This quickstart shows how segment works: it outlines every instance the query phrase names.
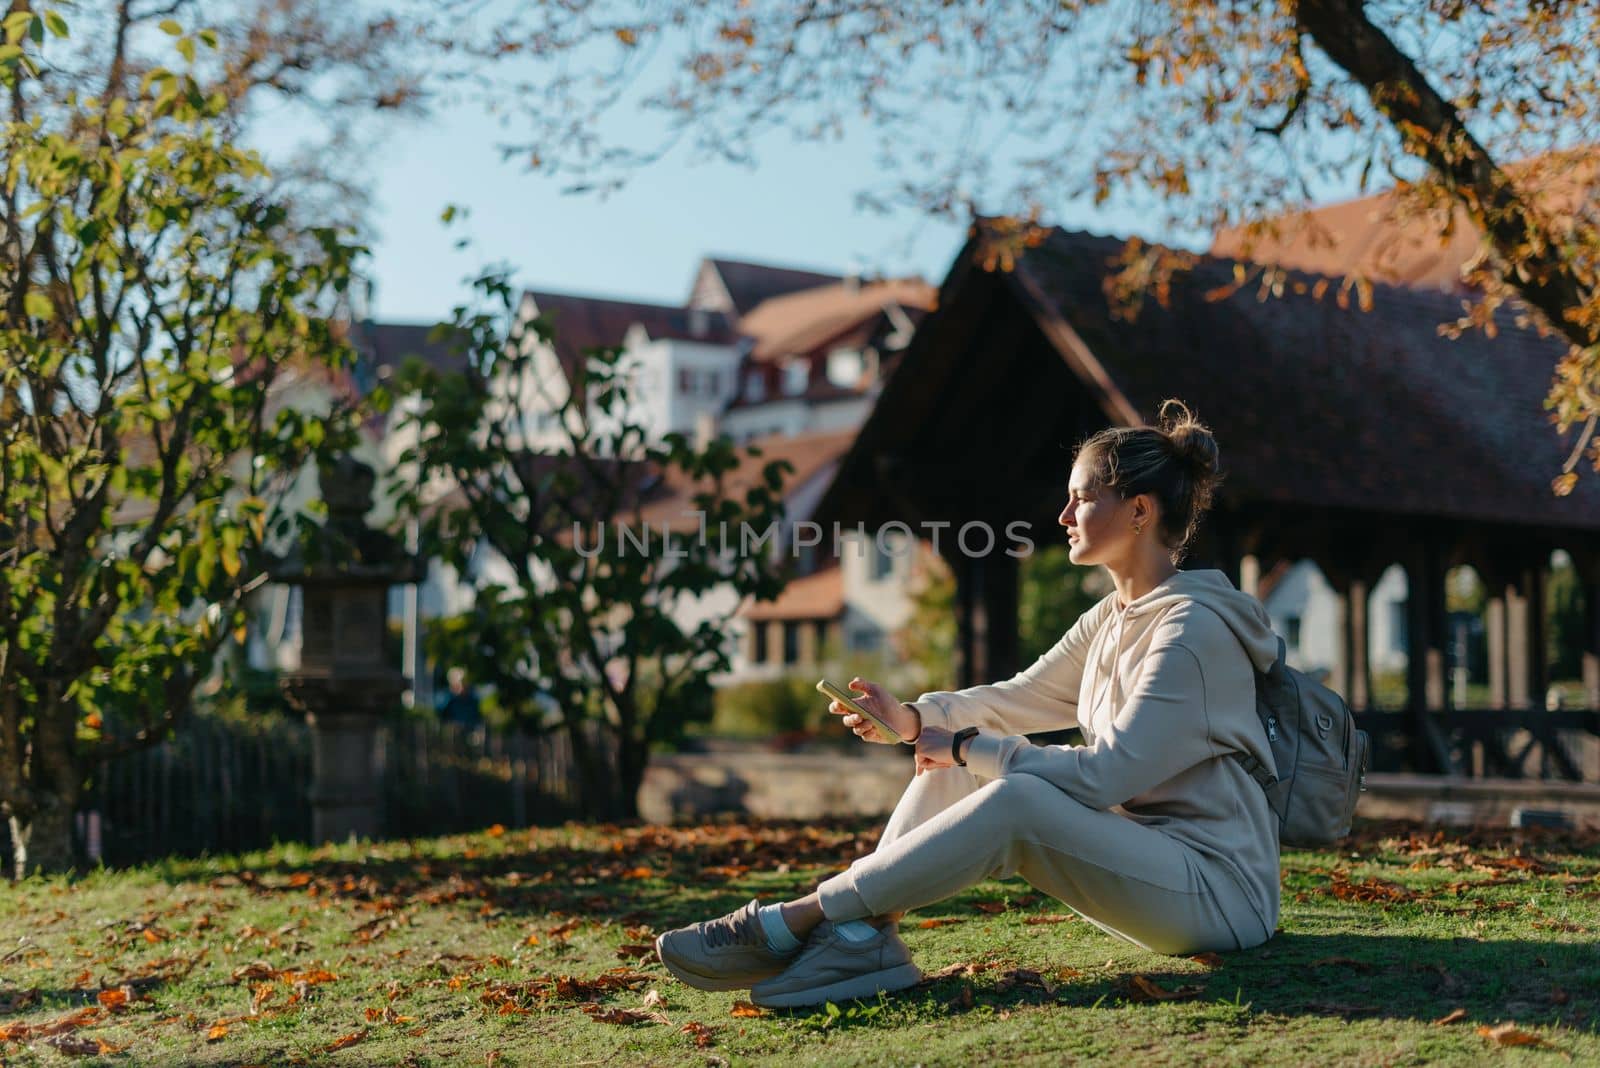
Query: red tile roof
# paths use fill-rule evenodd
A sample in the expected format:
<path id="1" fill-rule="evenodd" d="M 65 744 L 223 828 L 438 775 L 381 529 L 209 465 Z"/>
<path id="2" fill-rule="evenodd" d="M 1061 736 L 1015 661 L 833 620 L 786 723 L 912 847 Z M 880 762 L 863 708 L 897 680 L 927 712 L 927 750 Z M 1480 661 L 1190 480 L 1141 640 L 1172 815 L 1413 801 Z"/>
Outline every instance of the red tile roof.
<path id="1" fill-rule="evenodd" d="M 724 316 L 717 312 L 645 303 L 534 291 L 526 291 L 524 297 L 531 300 L 540 317 L 547 317 L 553 328 L 555 353 L 571 382 L 586 350 L 620 345 L 629 329 L 635 325 L 641 326 L 649 338 L 696 341 L 708 344 L 730 344 L 735 336 Z"/>
<path id="2" fill-rule="evenodd" d="M 790 581 L 776 600 L 764 602 L 747 599 L 738 611 L 738 615 L 751 621 L 835 619 L 843 613 L 845 606 L 844 587 L 842 569 L 836 562 L 809 575 L 798 577 Z"/>
<path id="3" fill-rule="evenodd" d="M 935 288 L 917 278 L 865 282 L 852 286 L 842 283 L 818 287 L 767 300 L 740 319 L 739 330 L 756 341 L 751 357 L 761 362 L 783 356 L 818 353 L 827 348 L 858 346 L 865 343 L 880 327 L 891 306 L 919 314 L 933 308 L 937 295 Z"/>
<path id="4" fill-rule="evenodd" d="M 705 262 L 715 270 L 730 298 L 736 315 L 743 316 L 765 301 L 785 294 L 840 282 L 840 275 L 808 269 L 761 264 L 719 257 L 709 257 Z"/>
<path id="5" fill-rule="evenodd" d="M 1248 223 L 1217 232 L 1210 254 L 1341 277 L 1352 272 L 1389 284 L 1448 289 L 1461 287 L 1461 268 L 1479 252 L 1481 235 L 1460 207 L 1453 211 L 1448 235 L 1445 230 L 1443 213 L 1408 215 L 1394 190 L 1260 221 L 1278 232 L 1251 238 Z M 1509 165 L 1506 172 L 1524 189 L 1532 190 L 1537 204 L 1559 224 L 1590 203 L 1600 174 L 1600 157 L 1592 148 L 1549 154 Z"/>

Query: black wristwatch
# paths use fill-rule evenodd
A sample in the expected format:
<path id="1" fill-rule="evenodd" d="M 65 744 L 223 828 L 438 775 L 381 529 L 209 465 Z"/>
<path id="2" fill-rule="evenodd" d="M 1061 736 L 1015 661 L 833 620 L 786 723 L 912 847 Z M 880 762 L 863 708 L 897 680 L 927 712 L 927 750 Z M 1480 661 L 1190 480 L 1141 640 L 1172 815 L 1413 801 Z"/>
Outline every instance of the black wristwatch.
<path id="1" fill-rule="evenodd" d="M 959 730 L 953 735 L 952 746 L 952 756 L 955 764 L 959 766 L 966 766 L 966 762 L 960 755 L 961 744 L 968 739 L 980 733 L 979 727 L 969 726 Z"/>

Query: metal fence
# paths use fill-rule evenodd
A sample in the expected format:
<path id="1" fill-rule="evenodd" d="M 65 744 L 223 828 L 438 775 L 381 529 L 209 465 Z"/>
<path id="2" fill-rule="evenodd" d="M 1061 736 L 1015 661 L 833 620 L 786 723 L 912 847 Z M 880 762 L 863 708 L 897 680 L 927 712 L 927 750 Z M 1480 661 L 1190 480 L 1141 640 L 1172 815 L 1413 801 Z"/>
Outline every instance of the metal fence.
<path id="1" fill-rule="evenodd" d="M 307 795 L 312 780 L 311 733 L 306 724 L 282 719 L 252 723 L 195 715 L 172 739 L 97 767 L 76 818 L 79 856 L 117 866 L 168 856 L 235 853 L 272 846 L 275 841 L 310 841 L 311 810 Z M 384 828 L 390 838 L 465 832 L 498 823 L 511 827 L 556 823 L 580 814 L 571 742 L 564 733 L 534 734 L 398 719 L 379 730 L 376 757 L 384 804 Z M 0 821 L 0 856 L 10 856 L 9 835 Z"/>

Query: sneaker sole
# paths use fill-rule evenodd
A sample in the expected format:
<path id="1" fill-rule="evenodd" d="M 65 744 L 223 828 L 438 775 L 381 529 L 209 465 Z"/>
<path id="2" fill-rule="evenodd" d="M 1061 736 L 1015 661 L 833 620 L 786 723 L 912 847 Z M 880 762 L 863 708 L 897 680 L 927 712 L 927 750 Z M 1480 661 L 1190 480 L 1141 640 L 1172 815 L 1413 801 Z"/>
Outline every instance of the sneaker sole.
<path id="1" fill-rule="evenodd" d="M 707 976 L 690 970 L 671 959 L 663 950 L 664 934 L 657 936 L 654 943 L 657 957 L 670 973 L 681 982 L 696 989 L 719 992 L 725 991 L 747 989 L 754 983 L 781 974 L 781 968 L 755 978 L 723 977 Z"/>
<path id="2" fill-rule="evenodd" d="M 913 986 L 922 980 L 922 973 L 915 963 L 908 963 L 894 968 L 853 977 L 820 987 L 779 993 L 762 994 L 752 991 L 751 1002 L 762 1007 L 783 1008 L 817 1005 L 826 1002 L 875 997 L 879 992 L 893 992 Z"/>

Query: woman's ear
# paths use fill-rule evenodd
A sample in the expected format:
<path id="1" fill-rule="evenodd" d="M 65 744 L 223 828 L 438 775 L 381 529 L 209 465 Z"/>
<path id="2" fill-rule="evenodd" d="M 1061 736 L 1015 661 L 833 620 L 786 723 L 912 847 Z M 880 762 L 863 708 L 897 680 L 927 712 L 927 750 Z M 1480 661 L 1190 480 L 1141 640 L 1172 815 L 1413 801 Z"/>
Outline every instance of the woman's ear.
<path id="1" fill-rule="evenodd" d="M 1146 493 L 1142 493 L 1133 498 L 1133 518 L 1135 523 L 1142 528 L 1149 527 L 1155 521 L 1156 507 L 1153 495 Z"/>

